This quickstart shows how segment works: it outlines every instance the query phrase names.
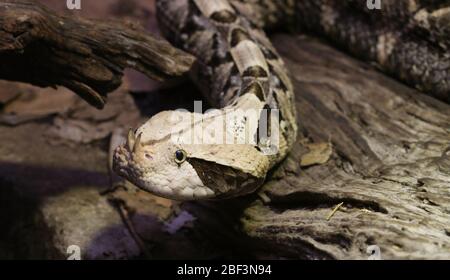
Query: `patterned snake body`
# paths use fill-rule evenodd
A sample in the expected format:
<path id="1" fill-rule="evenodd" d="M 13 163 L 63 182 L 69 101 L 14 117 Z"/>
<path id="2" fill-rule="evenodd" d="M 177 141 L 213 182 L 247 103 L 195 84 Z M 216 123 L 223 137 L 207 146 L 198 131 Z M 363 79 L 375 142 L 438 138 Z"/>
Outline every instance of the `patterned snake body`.
<path id="1" fill-rule="evenodd" d="M 157 4 L 159 21 L 164 34 L 175 44 L 198 57 L 198 63 L 192 72 L 192 76 L 211 104 L 219 109 L 202 114 L 189 112 L 169 111 L 159 113 L 138 129 L 136 133 L 130 132 L 127 143 L 116 150 L 114 157 L 114 168 L 116 172 L 138 186 L 152 193 L 169 198 L 181 200 L 220 199 L 244 195 L 255 191 L 263 182 L 268 171 L 285 157 L 295 141 L 297 133 L 297 127 L 292 84 L 282 61 L 263 31 L 257 28 L 231 6 L 227 0 L 159 0 Z M 272 111 L 278 112 L 276 120 L 276 133 L 273 129 Z M 204 140 L 211 135 L 222 141 L 211 143 Z M 267 133 L 260 133 L 263 124 Z"/>
<path id="2" fill-rule="evenodd" d="M 380 0 L 380 10 L 368 8 L 368 2 L 372 3 L 376 0 L 232 0 L 233 5 L 256 25 L 266 29 L 280 28 L 284 27 L 321 36 L 334 45 L 363 60 L 374 62 L 384 72 L 411 86 L 416 88 L 445 102 L 450 102 L 450 0 Z"/>
<path id="3" fill-rule="evenodd" d="M 382 69 L 408 84 L 440 99 L 450 101 L 450 56 L 448 52 L 450 44 L 450 0 L 382 0 L 382 10 L 367 10 L 367 0 L 157 0 L 157 14 L 163 33 L 173 44 L 196 56 L 199 61 L 192 71 L 192 77 L 211 105 L 220 109 L 202 114 L 198 113 L 171 111 L 159 113 L 135 132 L 130 132 L 127 143 L 116 150 L 114 157 L 114 168 L 116 172 L 141 188 L 164 197 L 181 200 L 220 199 L 244 195 L 255 191 L 263 182 L 269 170 L 286 156 L 296 139 L 297 127 L 293 88 L 282 60 L 262 30 L 286 26 L 295 27 L 318 34 L 362 59 L 376 62 Z M 224 139 L 235 139 L 233 143 L 206 143 L 205 137 L 218 134 Z M 267 116 L 276 111 L 280 113 L 275 122 Z M 261 137 L 260 132 L 265 126 L 270 139 Z M 277 148 L 275 152 L 267 153 L 275 143 Z M 267 120 L 270 125 L 261 126 L 261 120 Z M 254 114 L 254 110 L 268 113 Z M 271 128 L 276 123 L 277 132 Z M 179 141 L 183 139 L 190 139 L 195 141 Z"/>

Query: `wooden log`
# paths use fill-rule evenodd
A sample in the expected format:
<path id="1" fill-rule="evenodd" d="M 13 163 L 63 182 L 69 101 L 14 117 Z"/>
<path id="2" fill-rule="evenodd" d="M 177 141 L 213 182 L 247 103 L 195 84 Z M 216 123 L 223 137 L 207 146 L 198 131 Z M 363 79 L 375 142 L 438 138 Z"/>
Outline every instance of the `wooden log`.
<path id="1" fill-rule="evenodd" d="M 356 61 L 333 49 L 311 39 L 276 36 L 274 41 L 289 66 L 296 89 L 296 99 L 299 123 L 308 140 L 315 142 L 332 142 L 333 154 L 328 164 L 300 167 L 300 160 L 306 151 L 301 139 L 289 157 L 264 187 L 262 191 L 270 202 L 265 203 L 260 199 L 255 200 L 242 214 L 243 229 L 248 235 L 261 241 L 270 248 L 276 248 L 278 255 L 296 258 L 355 259 L 368 257 L 366 250 L 372 244 L 380 247 L 382 257 L 388 259 L 429 259 L 450 258 L 450 106 L 423 95 L 375 71 L 367 65 Z M 333 207 L 343 201 L 342 206 L 329 221 L 326 219 Z"/>
<path id="2" fill-rule="evenodd" d="M 331 259 L 367 259 L 370 255 L 366 250 L 380 247 L 382 259 L 450 259 L 450 106 L 427 96 L 377 72 L 373 67 L 355 60 L 311 38 L 279 35 L 273 41 L 288 65 L 296 90 L 296 100 L 299 124 L 303 135 L 288 158 L 273 174 L 258 195 L 235 201 L 213 202 L 203 207 L 198 204 L 190 205 L 189 209 L 199 220 L 199 226 L 205 228 L 214 235 L 223 236 L 224 229 L 213 224 L 221 212 L 227 227 L 232 229 L 239 227 L 253 242 L 246 241 L 250 251 L 261 256 L 272 258 Z M 326 149 L 313 150 L 331 143 L 332 155 L 327 163 L 314 165 L 310 158 L 315 156 L 318 162 L 324 162 L 320 152 L 327 154 Z M 341 207 L 329 218 L 333 208 L 342 203 Z M 325 144 L 310 146 L 309 142 Z M 236 245 L 242 237 L 235 236 Z"/>
<path id="3" fill-rule="evenodd" d="M 91 104 L 99 108 L 103 107 L 108 93 L 117 88 L 121 83 L 124 68 L 132 68 L 142 72 L 153 79 L 162 80 L 174 77 L 179 77 L 188 72 L 195 59 L 190 55 L 173 47 L 164 40 L 154 38 L 139 27 L 119 21 L 109 21 L 90 20 L 60 16 L 49 10 L 35 1 L 25 0 L 0 0 L 0 79 L 25 82 L 44 87 L 61 85 L 70 89 L 82 97 Z"/>

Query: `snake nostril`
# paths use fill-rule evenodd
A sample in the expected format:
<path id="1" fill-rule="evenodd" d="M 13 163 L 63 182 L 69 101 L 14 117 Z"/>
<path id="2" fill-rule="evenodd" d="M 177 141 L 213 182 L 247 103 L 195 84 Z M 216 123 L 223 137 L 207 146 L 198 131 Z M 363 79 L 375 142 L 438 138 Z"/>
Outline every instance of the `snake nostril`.
<path id="1" fill-rule="evenodd" d="M 146 153 L 145 156 L 147 159 L 152 160 L 153 158 L 150 154 Z"/>

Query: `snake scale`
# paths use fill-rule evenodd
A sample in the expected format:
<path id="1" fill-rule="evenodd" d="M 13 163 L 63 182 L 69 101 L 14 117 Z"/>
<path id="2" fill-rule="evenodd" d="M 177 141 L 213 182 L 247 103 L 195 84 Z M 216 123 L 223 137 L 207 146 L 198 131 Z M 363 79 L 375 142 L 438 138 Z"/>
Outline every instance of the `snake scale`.
<path id="1" fill-rule="evenodd" d="M 194 55 L 198 60 L 191 72 L 191 77 L 211 105 L 217 109 L 205 112 L 167 111 L 158 113 L 135 131 L 129 131 L 127 142 L 116 149 L 113 161 L 114 171 L 142 189 L 163 197 L 180 200 L 223 199 L 249 194 L 258 189 L 264 181 L 269 170 L 284 159 L 295 142 L 298 131 L 293 88 L 285 65 L 263 30 L 268 30 L 288 26 L 319 34 L 363 59 L 374 61 L 384 69 L 404 81 L 444 100 L 449 98 L 450 78 L 450 65 L 448 56 L 449 36 L 448 22 L 450 5 L 448 1 L 424 0 L 382 0 L 382 11 L 369 11 L 365 0 L 182 0 L 157 0 L 157 14 L 161 30 L 167 39 L 176 46 Z M 208 137 L 224 141 L 214 142 L 205 141 Z M 271 118 L 273 112 L 277 113 L 275 119 Z"/>

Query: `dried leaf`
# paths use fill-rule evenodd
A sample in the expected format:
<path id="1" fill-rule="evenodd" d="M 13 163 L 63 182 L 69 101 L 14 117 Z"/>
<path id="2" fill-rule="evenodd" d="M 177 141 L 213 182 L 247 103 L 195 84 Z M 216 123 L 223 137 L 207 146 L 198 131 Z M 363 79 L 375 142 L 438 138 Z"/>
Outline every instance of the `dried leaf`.
<path id="1" fill-rule="evenodd" d="M 307 153 L 301 157 L 301 166 L 304 167 L 315 165 L 319 165 L 324 164 L 329 160 L 332 154 L 333 148 L 332 149 L 332 144 L 328 142 L 324 142 L 322 143 L 314 143 L 306 144 L 307 148 L 309 149 L 308 153 Z"/>

